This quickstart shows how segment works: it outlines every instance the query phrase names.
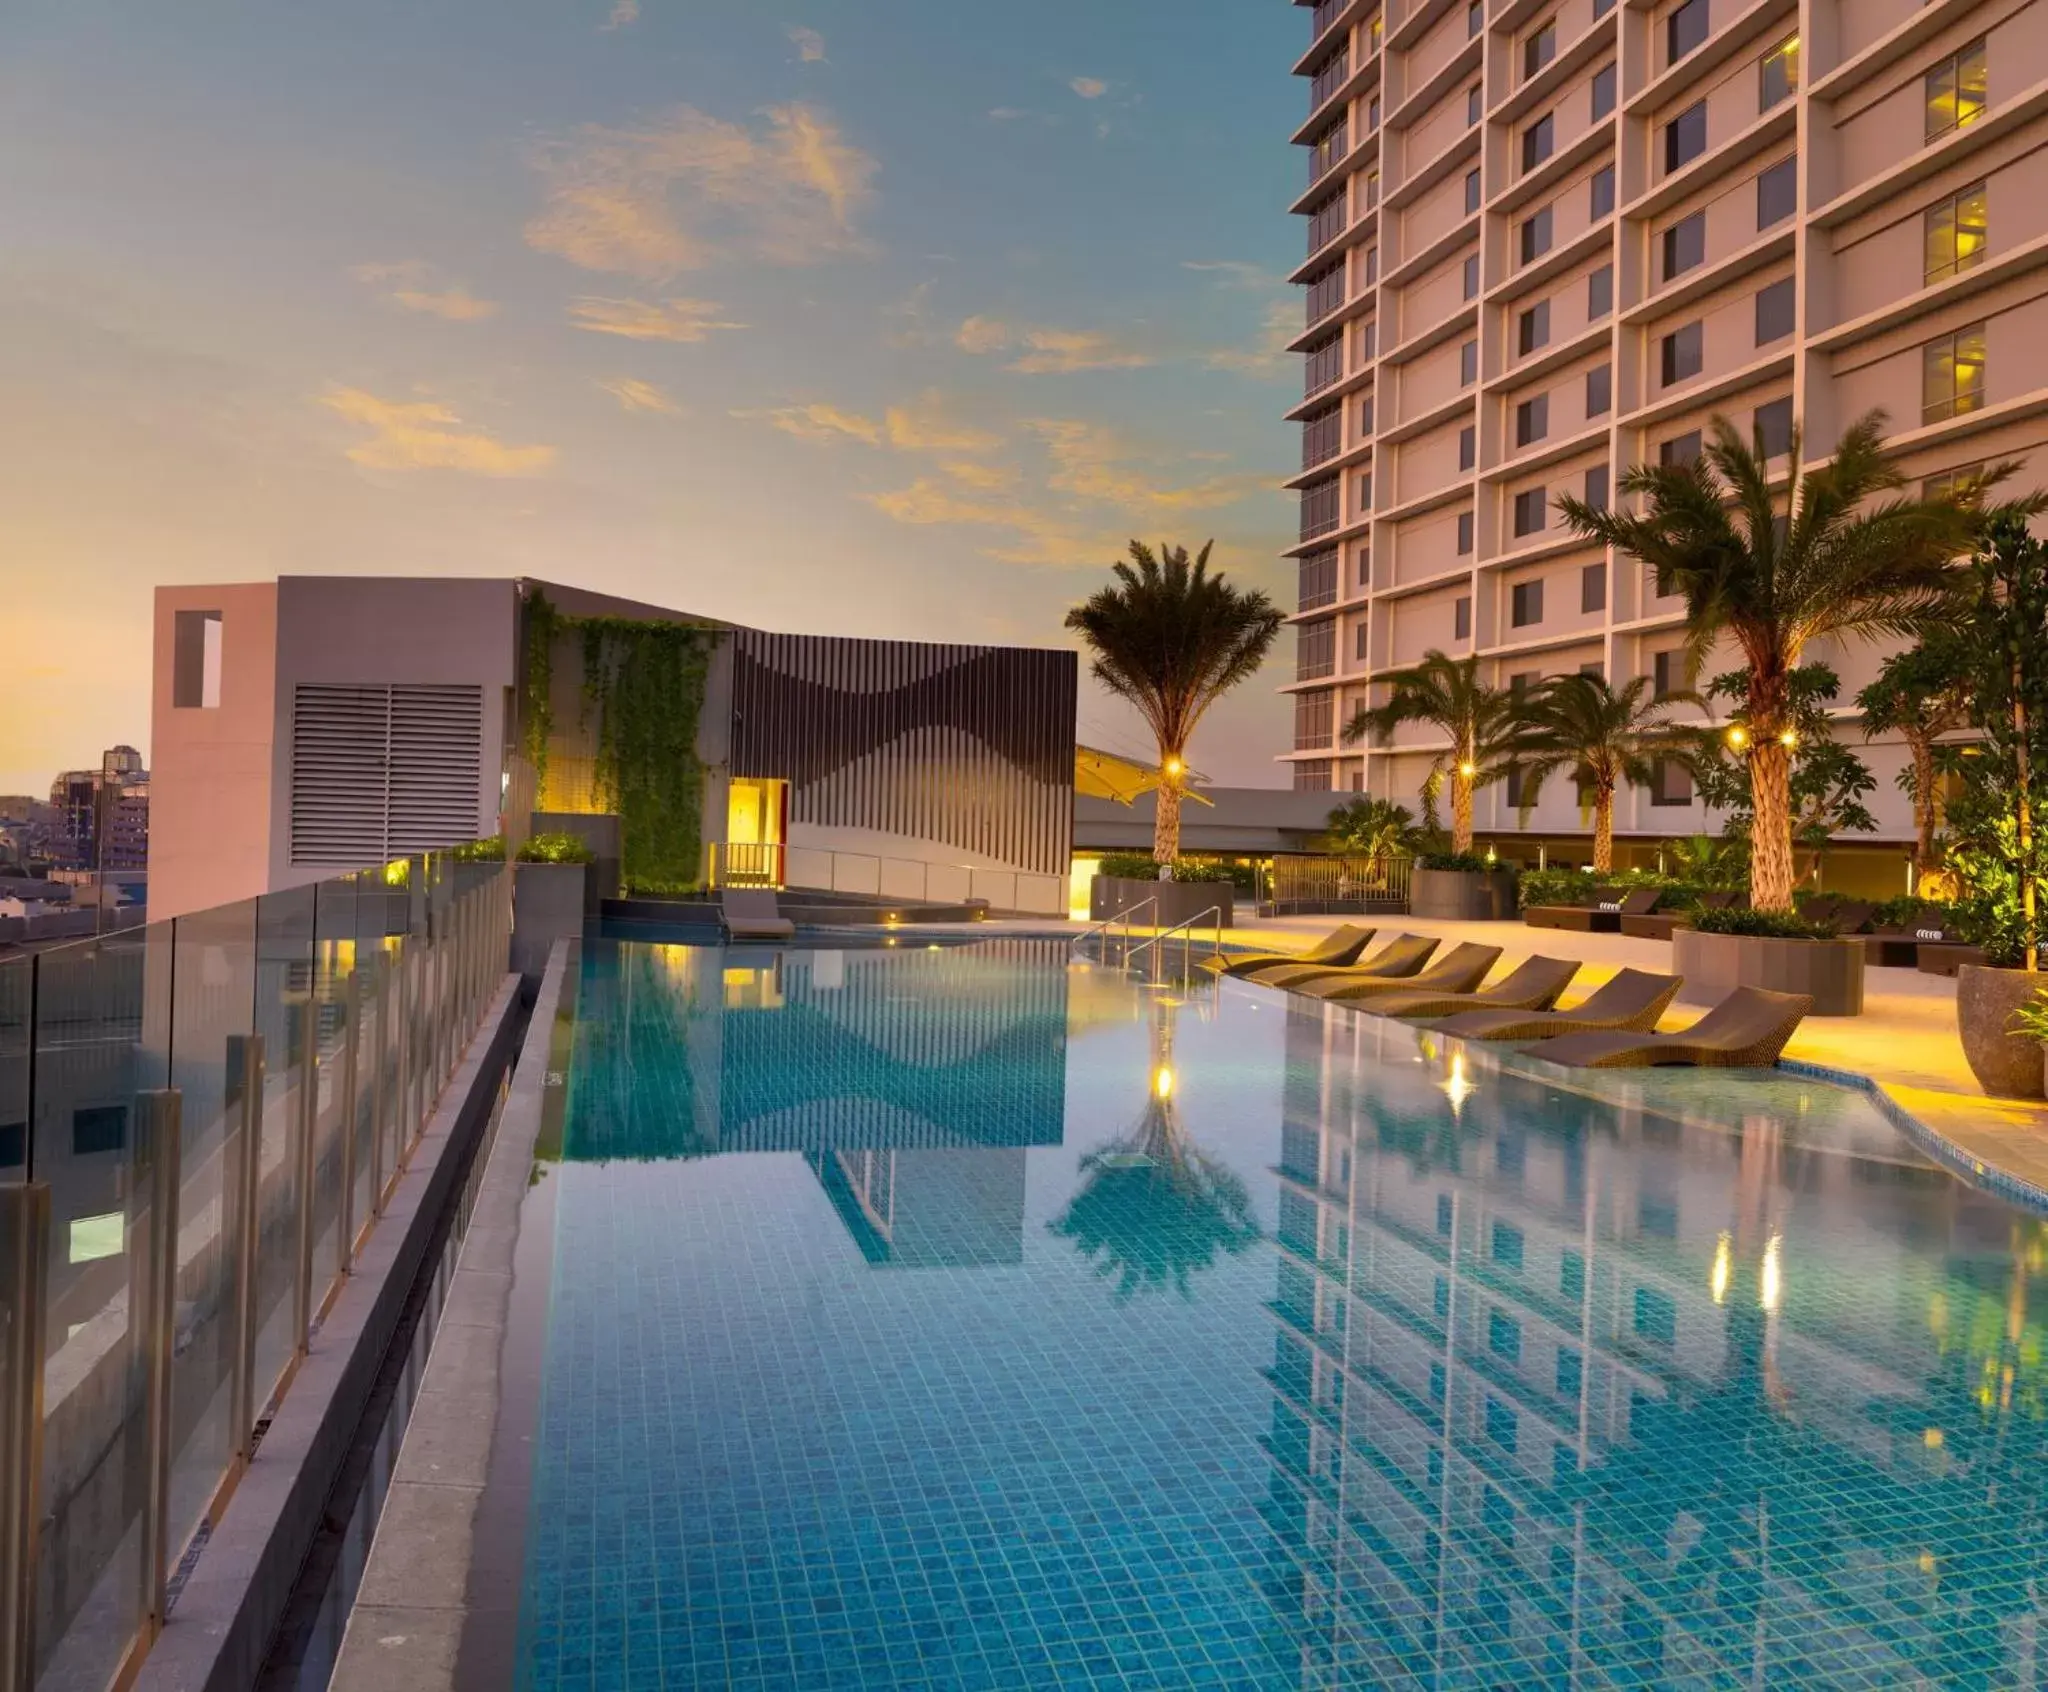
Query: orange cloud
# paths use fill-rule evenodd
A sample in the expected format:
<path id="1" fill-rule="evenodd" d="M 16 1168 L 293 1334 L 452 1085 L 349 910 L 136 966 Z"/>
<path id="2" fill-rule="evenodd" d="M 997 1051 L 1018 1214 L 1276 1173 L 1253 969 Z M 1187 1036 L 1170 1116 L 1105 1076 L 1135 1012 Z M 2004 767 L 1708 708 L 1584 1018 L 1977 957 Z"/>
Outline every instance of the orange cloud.
<path id="1" fill-rule="evenodd" d="M 390 470 L 450 469 L 495 478 L 528 477 L 544 473 L 556 460 L 557 450 L 551 445 L 508 446 L 489 434 L 461 429 L 461 419 L 451 408 L 433 401 L 392 402 L 356 388 L 336 388 L 321 398 L 321 403 L 341 416 L 372 431 L 370 438 L 349 449 L 346 457 L 363 467 Z"/>
<path id="2" fill-rule="evenodd" d="M 390 264 L 367 264 L 355 267 L 352 273 L 356 279 L 379 289 L 380 295 L 388 304 L 458 322 L 478 321 L 493 316 L 499 308 L 496 302 L 479 298 L 458 285 L 446 284 L 434 267 L 416 260 Z"/>
<path id="3" fill-rule="evenodd" d="M 1146 367 L 1158 362 L 1151 353 L 1120 344 L 1106 332 L 1026 325 L 1014 326 L 997 319 L 973 315 L 962 322 L 954 334 L 954 343 L 960 350 L 979 355 L 1015 350 L 1019 355 L 1004 366 L 1016 373 L 1038 374 Z"/>
<path id="4" fill-rule="evenodd" d="M 748 324 L 716 316 L 723 308 L 714 302 L 687 298 L 673 298 L 662 302 L 583 296 L 569 306 L 570 322 L 579 329 L 640 340 L 694 343 L 706 340 L 712 332 L 745 329 Z"/>
<path id="5" fill-rule="evenodd" d="M 641 379 L 621 377 L 602 381 L 598 384 L 602 390 L 612 395 L 626 411 L 680 416 L 682 408 L 659 386 Z"/>

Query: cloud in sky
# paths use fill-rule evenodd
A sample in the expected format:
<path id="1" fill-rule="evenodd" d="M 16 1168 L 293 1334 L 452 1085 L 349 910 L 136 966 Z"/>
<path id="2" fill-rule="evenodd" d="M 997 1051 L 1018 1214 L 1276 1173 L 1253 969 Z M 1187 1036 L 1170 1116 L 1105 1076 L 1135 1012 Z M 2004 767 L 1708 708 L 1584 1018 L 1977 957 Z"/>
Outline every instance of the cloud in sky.
<path id="1" fill-rule="evenodd" d="M 757 127 L 727 122 L 687 105 L 677 106 L 644 127 L 623 129 L 592 125 L 540 148 L 534 160 L 543 182 L 544 207 L 525 227 L 527 244 L 587 269 L 625 274 L 653 281 L 728 260 L 799 266 L 867 248 L 855 219 L 872 197 L 877 160 L 845 139 L 835 120 L 821 109 L 799 102 L 766 108 Z"/>
<path id="2" fill-rule="evenodd" d="M 989 317 L 973 316 L 961 322 L 953 340 L 959 349 L 976 355 L 1012 351 L 1018 355 L 1004 367 L 1013 372 L 1034 374 L 1065 373 L 1094 370 L 1140 368 L 1158 362 L 1152 354 L 1117 342 L 1108 332 L 1061 329 L 1047 326 L 1013 325 Z"/>
<path id="3" fill-rule="evenodd" d="M 1024 425 L 1044 442 L 1052 467 L 1047 478 L 1047 487 L 1085 501 L 1162 514 L 1214 509 L 1233 504 L 1271 485 L 1266 477 L 1250 473 L 1209 477 L 1190 483 L 1174 483 L 1149 474 L 1140 467 L 1147 456 L 1107 426 L 1074 419 L 1032 419 Z"/>
<path id="4" fill-rule="evenodd" d="M 1002 437 L 951 417 L 940 394 L 929 390 L 912 401 L 886 408 L 880 419 L 819 402 L 735 414 L 762 417 L 784 433 L 815 442 L 841 442 L 849 440 L 903 452 L 973 454 L 992 452 L 1002 445 Z"/>
<path id="5" fill-rule="evenodd" d="M 798 50 L 800 61 L 805 63 L 822 62 L 826 61 L 826 46 L 824 36 L 814 29 L 794 24 L 784 26 L 784 35 Z"/>
<path id="6" fill-rule="evenodd" d="M 824 403 L 811 403 L 737 415 L 763 417 L 775 428 L 800 439 L 816 442 L 832 442 L 850 439 L 872 446 L 881 445 L 884 425 L 871 418 Z"/>
<path id="7" fill-rule="evenodd" d="M 539 476 L 551 467 L 558 453 L 550 444 L 507 446 L 488 433 L 463 429 L 458 413 L 436 401 L 387 401 L 359 388 L 336 388 L 321 397 L 321 403 L 345 418 L 370 430 L 370 437 L 347 450 L 348 459 L 367 468 L 395 470 L 447 469 L 496 478 Z"/>
<path id="8" fill-rule="evenodd" d="M 627 27 L 638 21 L 640 14 L 639 0 L 616 0 L 606 23 L 601 27 L 606 31 L 612 31 Z"/>
<path id="9" fill-rule="evenodd" d="M 1102 79 L 1085 76 L 1076 76 L 1070 80 L 1069 86 L 1074 93 L 1085 100 L 1093 100 L 1101 97 L 1108 92 L 1108 83 Z"/>
<path id="10" fill-rule="evenodd" d="M 712 332 L 744 329 L 749 325 L 717 316 L 724 308 L 714 302 L 687 298 L 674 298 L 657 302 L 584 295 L 569 306 L 569 319 L 576 328 L 638 340 L 696 343 L 706 340 Z"/>
<path id="11" fill-rule="evenodd" d="M 598 385 L 617 400 L 624 411 L 674 416 L 681 414 L 682 408 L 658 385 L 636 378 L 620 377 L 601 381 Z"/>
<path id="12" fill-rule="evenodd" d="M 418 261 L 356 265 L 352 272 L 354 278 L 376 289 L 384 301 L 407 310 L 433 315 L 454 322 L 476 321 L 491 317 L 499 310 L 496 302 L 477 297 L 458 285 L 451 284 L 431 265 Z"/>

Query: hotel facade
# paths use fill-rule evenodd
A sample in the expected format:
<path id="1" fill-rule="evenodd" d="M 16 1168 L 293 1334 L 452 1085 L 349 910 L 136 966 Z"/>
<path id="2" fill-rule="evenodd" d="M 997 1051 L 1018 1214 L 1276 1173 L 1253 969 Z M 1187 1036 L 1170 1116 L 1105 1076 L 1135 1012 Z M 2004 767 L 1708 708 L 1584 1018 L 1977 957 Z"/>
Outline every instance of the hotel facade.
<path id="1" fill-rule="evenodd" d="M 1484 680 L 1519 688 L 1581 669 L 1683 687 L 1683 605 L 1633 560 L 1578 541 L 1561 523 L 1556 497 L 1606 502 L 1627 465 L 1684 459 L 1717 414 L 1784 444 L 1798 419 L 1811 458 L 1869 409 L 1886 412 L 1889 446 L 1916 487 L 2001 459 L 2022 460 L 2021 488 L 2048 473 L 2048 5 L 2038 0 L 1471 0 L 1321 0 L 1296 73 L 1308 80 L 1311 114 L 1292 139 L 1306 150 L 1308 186 L 1291 209 L 1308 221 L 1304 355 L 1300 500 L 1292 768 L 1296 788 L 1363 790 L 1413 804 L 1438 739 L 1422 724 L 1364 746 L 1342 732 L 1379 677 L 1434 650 L 1481 657 Z M 1841 737 L 1871 764 L 1880 842 L 1911 840 L 1900 745 L 1864 742 L 1851 705 L 1885 651 L 1831 640 L 1807 653 L 1840 673 Z M 1616 833 L 1642 841 L 1719 828 L 1678 770 L 1621 796 Z M 1493 838 L 1585 836 L 1570 783 L 1557 782 L 1524 825 L 1507 782 L 1479 794 L 1475 821 Z"/>

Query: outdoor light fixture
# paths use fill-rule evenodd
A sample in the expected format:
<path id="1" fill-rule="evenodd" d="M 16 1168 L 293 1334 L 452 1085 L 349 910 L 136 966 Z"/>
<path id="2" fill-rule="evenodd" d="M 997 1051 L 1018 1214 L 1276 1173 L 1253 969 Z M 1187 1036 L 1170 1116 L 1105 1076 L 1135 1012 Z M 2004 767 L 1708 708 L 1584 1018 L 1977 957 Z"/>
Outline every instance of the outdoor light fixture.
<path id="1" fill-rule="evenodd" d="M 1476 775 L 1476 766 L 1472 761 L 1461 761 L 1458 767 L 1459 773 L 1462 777 L 1469 779 Z"/>
<path id="2" fill-rule="evenodd" d="M 1171 780 L 1178 780 L 1185 770 L 1185 766 L 1183 760 L 1177 756 L 1169 756 L 1162 766 L 1164 774 Z"/>
<path id="3" fill-rule="evenodd" d="M 1789 728 L 1781 733 L 1778 738 L 1780 745 L 1788 749 L 1795 749 L 1798 743 L 1797 732 Z"/>
<path id="4" fill-rule="evenodd" d="M 1746 730 L 1742 725 L 1738 724 L 1730 727 L 1727 732 L 1726 737 L 1728 744 L 1736 750 L 1740 750 L 1746 746 L 1749 738 Z"/>

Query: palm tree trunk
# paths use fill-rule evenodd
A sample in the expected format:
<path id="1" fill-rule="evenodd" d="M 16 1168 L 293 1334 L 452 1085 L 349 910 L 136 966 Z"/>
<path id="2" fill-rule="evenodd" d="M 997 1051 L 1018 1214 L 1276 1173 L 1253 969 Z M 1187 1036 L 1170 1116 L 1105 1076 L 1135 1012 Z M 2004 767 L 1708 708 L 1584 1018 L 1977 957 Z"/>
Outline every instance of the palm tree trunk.
<path id="1" fill-rule="evenodd" d="M 1593 868 L 1596 874 L 1603 875 L 1611 873 L 1613 865 L 1613 807 L 1614 797 L 1612 791 L 1602 790 L 1595 793 L 1593 856 Z"/>
<path id="2" fill-rule="evenodd" d="M 1460 770 L 1452 773 L 1452 848 L 1455 853 L 1470 853 L 1473 842 L 1473 791 L 1471 781 Z"/>
<path id="3" fill-rule="evenodd" d="M 1758 910 L 1790 910 L 1793 906 L 1793 873 L 1789 787 L 1791 753 L 1773 738 L 1759 740 L 1750 753 L 1749 769 L 1752 795 L 1751 876 L 1751 905 Z"/>
<path id="4" fill-rule="evenodd" d="M 1165 779 L 1160 782 L 1155 791 L 1155 831 L 1153 853 L 1154 861 L 1161 864 L 1171 863 L 1179 856 L 1182 801 L 1182 790 L 1177 780 Z"/>
<path id="5" fill-rule="evenodd" d="M 1916 878 L 1937 872 L 1940 867 L 1936 857 L 1935 840 L 1937 825 L 1936 798 L 1936 776 L 1930 741 L 1917 735 L 1909 740 L 1913 773 L 1913 804 L 1916 832 L 1915 867 Z"/>

